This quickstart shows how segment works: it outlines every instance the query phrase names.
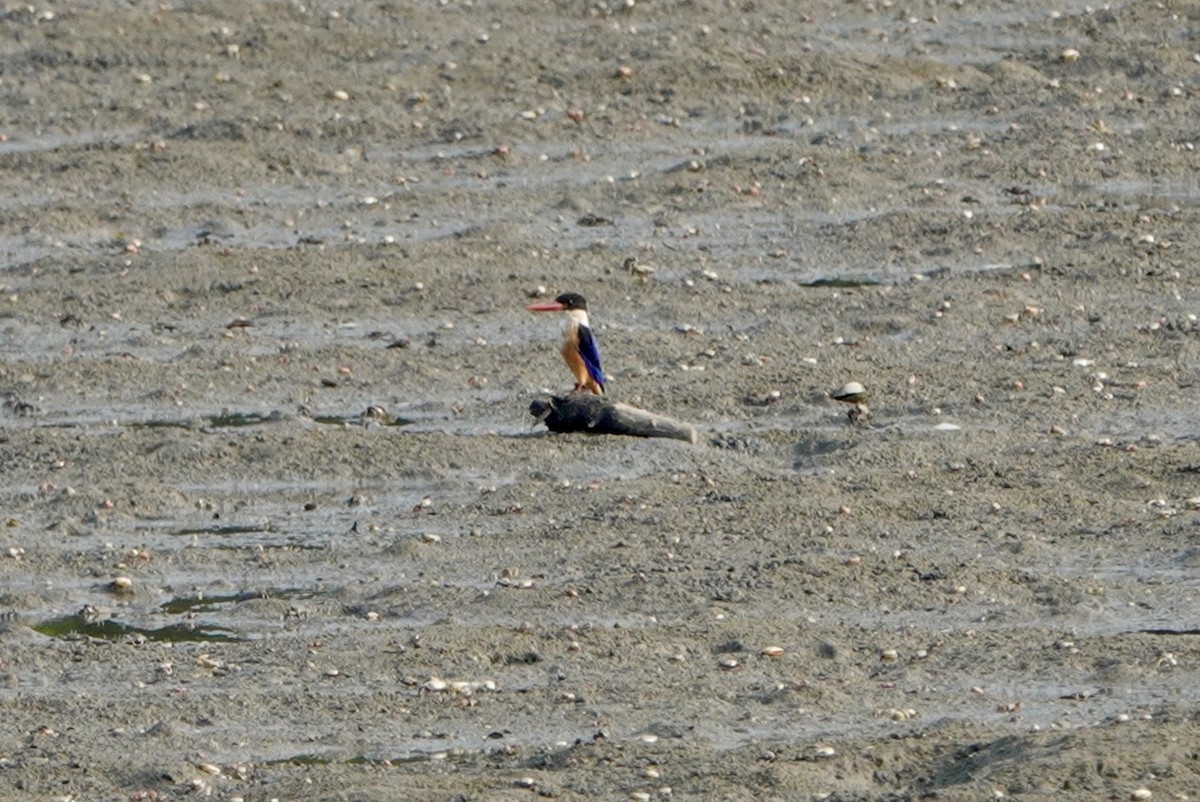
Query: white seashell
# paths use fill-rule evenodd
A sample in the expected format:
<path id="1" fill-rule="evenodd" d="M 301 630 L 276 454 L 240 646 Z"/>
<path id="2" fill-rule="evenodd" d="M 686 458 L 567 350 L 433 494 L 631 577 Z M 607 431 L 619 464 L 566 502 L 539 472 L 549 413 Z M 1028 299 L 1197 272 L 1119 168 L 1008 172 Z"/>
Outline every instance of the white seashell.
<path id="1" fill-rule="evenodd" d="M 850 381 L 831 394 L 832 399 L 847 403 L 859 403 L 866 400 L 866 391 L 863 385 L 856 381 Z"/>

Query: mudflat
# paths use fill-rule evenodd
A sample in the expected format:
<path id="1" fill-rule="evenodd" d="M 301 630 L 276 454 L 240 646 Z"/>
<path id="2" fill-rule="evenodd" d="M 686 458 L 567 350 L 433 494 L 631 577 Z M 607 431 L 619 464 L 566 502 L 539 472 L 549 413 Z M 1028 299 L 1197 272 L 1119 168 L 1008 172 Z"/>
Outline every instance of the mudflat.
<path id="1" fill-rule="evenodd" d="M 0 16 L 0 392 L 0 797 L 19 799 L 822 799 L 1186 799 L 1200 793 L 1200 323 L 1200 183 L 1196 150 L 1200 7 L 1187 3 L 892 2 L 514 2 L 212 2 L 10 4 Z M 531 401 L 570 389 L 554 318 L 524 308 L 566 290 L 587 296 L 613 399 L 696 425 L 700 442 L 547 433 L 528 413 Z M 831 399 L 849 381 L 866 388 L 869 417 Z"/>

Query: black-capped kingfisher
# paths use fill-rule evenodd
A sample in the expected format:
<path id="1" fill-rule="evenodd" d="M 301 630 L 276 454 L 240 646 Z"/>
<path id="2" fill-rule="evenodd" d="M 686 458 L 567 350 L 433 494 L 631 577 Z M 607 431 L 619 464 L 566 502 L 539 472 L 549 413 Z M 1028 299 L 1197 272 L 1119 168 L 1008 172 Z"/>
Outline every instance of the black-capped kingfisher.
<path id="1" fill-rule="evenodd" d="M 586 390 L 598 395 L 604 394 L 605 377 L 601 365 L 600 356 L 596 341 L 589 324 L 586 299 L 581 294 L 569 292 L 558 296 L 552 301 L 539 302 L 528 306 L 528 310 L 542 312 L 562 311 L 566 313 L 563 329 L 562 355 L 576 380 L 575 391 Z"/>

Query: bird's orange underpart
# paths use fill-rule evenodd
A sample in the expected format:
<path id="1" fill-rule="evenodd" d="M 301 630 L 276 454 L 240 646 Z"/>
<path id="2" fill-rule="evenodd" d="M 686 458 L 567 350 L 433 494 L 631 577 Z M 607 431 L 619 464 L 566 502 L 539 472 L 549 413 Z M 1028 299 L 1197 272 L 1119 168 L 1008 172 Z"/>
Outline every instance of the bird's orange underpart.
<path id="1" fill-rule="evenodd" d="M 580 356 L 577 349 L 568 342 L 564 342 L 561 351 L 563 357 L 576 380 L 575 391 L 585 389 L 597 395 L 604 395 L 604 388 L 592 378 L 584 361 Z"/>

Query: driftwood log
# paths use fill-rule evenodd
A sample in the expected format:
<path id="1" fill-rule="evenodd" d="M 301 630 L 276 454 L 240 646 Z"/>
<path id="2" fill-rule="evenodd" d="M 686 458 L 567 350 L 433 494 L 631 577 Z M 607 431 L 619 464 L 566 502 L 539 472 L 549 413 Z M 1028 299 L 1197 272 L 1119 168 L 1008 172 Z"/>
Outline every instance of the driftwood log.
<path id="1" fill-rule="evenodd" d="M 622 403 L 609 401 L 600 396 L 582 392 L 569 395 L 535 399 L 530 406 L 530 413 L 540 422 L 544 423 L 550 431 L 558 433 L 578 432 L 592 434 L 605 434 L 671 438 L 696 443 L 698 438 L 695 428 L 689 424 L 642 410 Z"/>

